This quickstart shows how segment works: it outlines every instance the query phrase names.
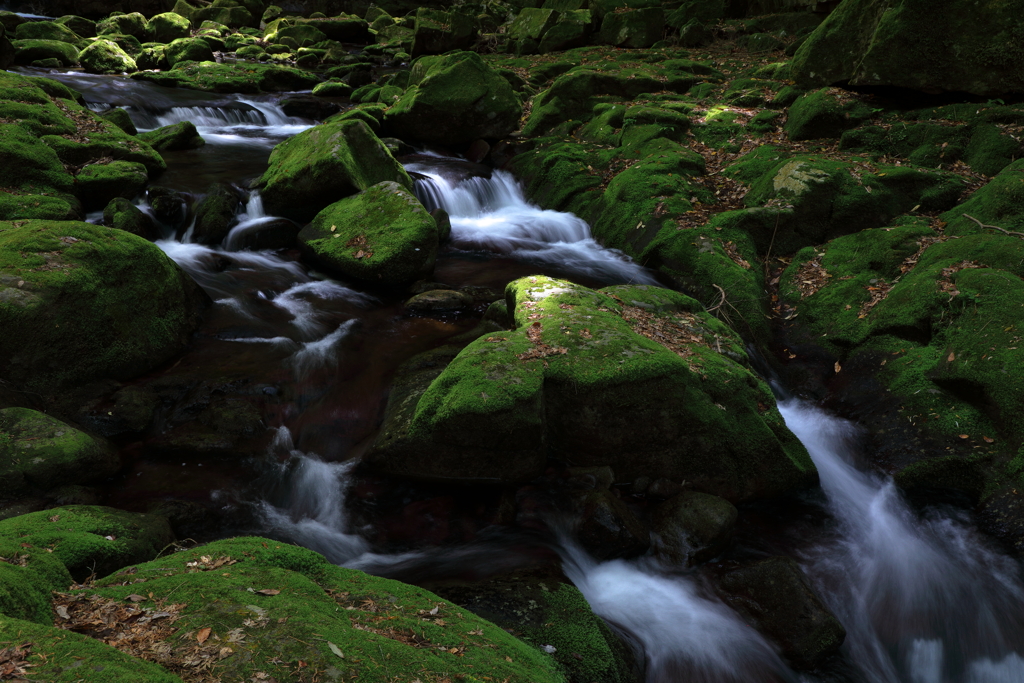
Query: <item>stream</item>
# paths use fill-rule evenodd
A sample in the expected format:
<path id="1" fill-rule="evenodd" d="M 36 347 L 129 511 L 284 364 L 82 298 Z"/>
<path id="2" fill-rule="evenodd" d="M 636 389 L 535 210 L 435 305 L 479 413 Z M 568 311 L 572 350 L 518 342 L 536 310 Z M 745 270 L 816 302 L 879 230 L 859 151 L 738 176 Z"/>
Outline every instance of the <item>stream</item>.
<path id="1" fill-rule="evenodd" d="M 861 681 L 869 683 L 1018 683 L 1024 680 L 1024 593 L 1020 564 L 994 548 L 963 511 L 947 508 L 912 509 L 890 480 L 870 471 L 870 455 L 858 452 L 857 427 L 793 398 L 779 401 L 785 422 L 807 447 L 820 473 L 821 489 L 808 493 L 802 509 L 818 520 L 811 532 L 783 543 L 846 630 L 845 670 L 815 677 L 791 671 L 769 643 L 712 593 L 694 571 L 660 565 L 650 558 L 596 562 L 563 533 L 549 543 L 566 573 L 598 614 L 636 646 L 651 682 Z M 486 307 L 432 317 L 408 313 L 399 294 L 333 279 L 306 267 L 295 250 L 255 251 L 240 249 L 245 234 L 269 222 L 258 193 L 251 193 L 231 232 L 220 246 L 203 246 L 169 234 L 156 243 L 206 290 L 214 302 L 191 350 L 178 364 L 199 374 L 226 366 L 249 377 L 260 388 L 268 457 L 242 473 L 236 462 L 148 458 L 134 447 L 131 469 L 108 493 L 104 503 L 131 508 L 165 494 L 217 502 L 226 510 L 250 506 L 249 531 L 294 541 L 322 553 L 333 562 L 392 577 L 457 574 L 476 563 L 483 567 L 515 566 L 516 540 L 469 541 L 453 547 L 384 552 L 348 513 L 353 465 L 373 437 L 395 368 L 403 361 L 474 327 Z M 416 194 L 428 209 L 443 208 L 451 215 L 452 238 L 439 255 L 434 280 L 455 287 L 469 285 L 501 291 L 509 280 L 537 273 L 570 279 L 590 287 L 627 283 L 659 284 L 654 275 L 619 252 L 601 247 L 580 218 L 530 205 L 513 176 L 426 149 L 399 160 L 416 176 Z M 316 123 L 284 115 L 275 96 L 244 97 L 162 88 L 130 79 L 21 68 L 25 74 L 50 76 L 82 92 L 92 110 L 123 105 L 141 131 L 190 119 L 208 143 L 201 150 L 167 153 L 169 169 L 153 183 L 197 197 L 223 181 L 244 188 L 264 171 L 272 146 Z M 777 524 L 803 529 L 795 517 Z"/>

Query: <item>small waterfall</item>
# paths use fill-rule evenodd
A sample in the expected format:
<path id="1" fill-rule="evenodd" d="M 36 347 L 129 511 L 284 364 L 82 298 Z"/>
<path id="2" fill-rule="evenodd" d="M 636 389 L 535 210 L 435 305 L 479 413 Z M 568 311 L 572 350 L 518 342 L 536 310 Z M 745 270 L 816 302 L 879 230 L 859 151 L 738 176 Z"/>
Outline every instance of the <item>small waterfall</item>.
<path id="1" fill-rule="evenodd" d="M 778 405 L 787 424 L 808 449 L 818 469 L 822 487 L 840 527 L 836 540 L 806 552 L 805 569 L 848 632 L 844 647 L 867 683 L 995 683 L 1024 680 L 1024 645 L 1019 635 L 1024 624 L 1024 591 L 1017 563 L 988 547 L 968 525 L 948 515 L 933 513 L 920 519 L 901 498 L 892 481 L 859 470 L 850 463 L 849 443 L 854 430 L 851 424 L 793 400 Z"/>
<path id="2" fill-rule="evenodd" d="M 262 198 L 258 191 L 252 191 L 244 211 L 236 216 L 236 223 L 231 229 L 223 241 L 223 247 L 229 251 L 236 251 L 241 248 L 245 235 L 249 232 L 258 230 L 262 226 L 281 219 L 277 217 L 267 215 L 263 206 Z"/>
<path id="3" fill-rule="evenodd" d="M 175 106 L 165 110 L 152 111 L 138 106 L 125 107 L 139 131 L 146 131 L 187 121 L 191 121 L 208 144 L 231 144 L 246 140 L 257 143 L 275 143 L 312 127 L 313 123 L 304 119 L 287 116 L 276 102 L 266 102 L 250 99 L 236 98 L 226 105 L 222 104 L 207 106 Z"/>
<path id="4" fill-rule="evenodd" d="M 406 169 L 428 177 L 416 181 L 415 194 L 428 210 L 442 208 L 450 215 L 453 245 L 465 249 L 480 249 L 502 253 L 524 261 L 542 264 L 562 269 L 568 273 L 582 275 L 606 282 L 623 283 L 658 284 L 649 272 L 618 250 L 604 248 L 591 236 L 589 224 L 573 214 L 541 209 L 527 202 L 519 185 L 512 175 L 496 169 L 489 178 L 471 177 L 452 183 L 428 163 L 407 164 Z"/>

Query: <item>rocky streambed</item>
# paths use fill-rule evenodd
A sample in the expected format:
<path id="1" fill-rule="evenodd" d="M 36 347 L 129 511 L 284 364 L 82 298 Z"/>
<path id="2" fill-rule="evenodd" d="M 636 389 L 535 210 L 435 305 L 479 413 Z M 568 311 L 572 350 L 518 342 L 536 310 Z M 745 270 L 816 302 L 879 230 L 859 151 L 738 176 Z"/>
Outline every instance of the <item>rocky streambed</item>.
<path id="1" fill-rule="evenodd" d="M 1011 70 L 974 50 L 945 71 L 905 54 L 912 78 L 877 53 L 878 35 L 917 31 L 921 11 L 899 2 L 864 41 L 855 24 L 875 10 L 848 0 L 831 13 L 725 3 L 485 5 L 302 16 L 259 2 L 178 3 L 97 18 L 0 14 L 0 235 L 0 676 L 17 680 L 173 680 L 856 681 L 1001 682 L 1024 677 L 1021 566 L 1019 337 L 1021 105 Z M 857 57 L 852 67 L 832 59 L 835 40 Z M 952 41 L 941 13 L 929 35 Z M 989 7 L 979 29 L 1004 21 Z"/>

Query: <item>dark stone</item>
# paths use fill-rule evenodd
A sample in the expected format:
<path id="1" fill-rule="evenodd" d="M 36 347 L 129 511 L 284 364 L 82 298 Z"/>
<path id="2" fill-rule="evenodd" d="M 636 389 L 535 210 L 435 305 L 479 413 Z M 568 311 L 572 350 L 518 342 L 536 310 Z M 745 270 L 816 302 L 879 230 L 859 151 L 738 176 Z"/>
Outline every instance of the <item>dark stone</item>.
<path id="1" fill-rule="evenodd" d="M 241 211 L 243 198 L 240 192 L 234 187 L 225 183 L 220 183 L 212 188 L 211 192 L 200 201 L 196 209 L 196 218 L 193 236 L 193 241 L 207 245 L 219 245 L 228 234 L 237 214 Z"/>
<path id="2" fill-rule="evenodd" d="M 290 248 L 296 245 L 296 238 L 300 228 L 296 223 L 284 218 L 280 218 L 256 225 L 235 236 L 233 235 L 229 241 L 230 248 L 236 250 L 266 250 Z"/>
<path id="3" fill-rule="evenodd" d="M 599 559 L 609 559 L 619 557 L 632 557 L 644 553 L 649 546 L 649 532 L 621 500 L 609 490 L 595 490 L 584 496 L 578 505 L 582 519 L 577 532 L 580 543 L 590 554 Z"/>
<path id="4" fill-rule="evenodd" d="M 300 117 L 320 121 L 340 111 L 342 107 L 337 103 L 311 95 L 300 94 L 286 97 L 278 102 L 286 116 Z"/>
<path id="5" fill-rule="evenodd" d="M 105 208 L 103 214 L 104 225 L 126 231 L 152 241 L 160 238 L 160 234 L 152 219 L 126 198 L 118 197 L 111 200 Z"/>
<path id="6" fill-rule="evenodd" d="M 411 310 L 419 312 L 448 311 L 467 308 L 473 304 L 472 298 L 458 291 L 441 289 L 429 291 L 418 294 L 405 302 L 406 307 Z"/>
<path id="7" fill-rule="evenodd" d="M 657 552 L 673 565 L 692 564 L 708 560 L 721 553 L 727 546 L 732 537 L 738 515 L 737 509 L 729 502 L 716 496 L 692 491 L 680 494 L 659 504 L 652 513 L 652 530 L 658 537 Z"/>

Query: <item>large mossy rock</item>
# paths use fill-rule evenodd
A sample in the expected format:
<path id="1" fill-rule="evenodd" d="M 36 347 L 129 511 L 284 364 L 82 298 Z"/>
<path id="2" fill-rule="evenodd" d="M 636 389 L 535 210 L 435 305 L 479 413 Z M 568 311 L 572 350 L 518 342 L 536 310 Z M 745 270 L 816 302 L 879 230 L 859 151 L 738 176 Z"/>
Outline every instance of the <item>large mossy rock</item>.
<path id="1" fill-rule="evenodd" d="M 648 48 L 661 39 L 663 35 L 665 26 L 663 12 L 660 7 L 611 12 L 605 15 L 601 24 L 600 35 L 601 42 L 619 47 L 632 48 Z"/>
<path id="2" fill-rule="evenodd" d="M 196 149 L 205 145 L 205 141 L 199 134 L 194 124 L 188 120 L 139 134 L 138 138 L 147 143 L 156 150 L 160 152 L 192 149 Z"/>
<path id="3" fill-rule="evenodd" d="M 728 328 L 704 312 L 696 301 L 671 291 L 647 286 L 621 286 L 598 291 L 540 276 L 515 280 L 505 292 L 515 329 L 476 340 L 444 367 L 415 366 L 400 374 L 388 404 L 385 421 L 366 461 L 375 469 L 393 475 L 432 480 L 522 482 L 541 474 L 549 456 L 581 466 L 611 466 L 619 483 L 643 477 L 690 481 L 696 488 L 734 501 L 779 494 L 813 483 L 817 474 L 803 447 L 785 427 L 769 390 L 748 368 L 741 342 Z M 651 340 L 658 329 L 673 331 L 670 347 Z"/>
<path id="4" fill-rule="evenodd" d="M 59 23 L 46 21 L 27 22 L 18 26 L 13 37 L 18 40 L 50 40 L 66 42 L 77 45 L 82 41 L 82 37 L 69 28 Z"/>
<path id="5" fill-rule="evenodd" d="M 325 208 L 297 235 L 302 248 L 315 263 L 327 271 L 346 278 L 354 278 L 386 285 L 402 285 L 427 277 L 433 270 L 440 238 L 435 220 L 407 188 L 393 181 L 385 181 L 372 186 L 358 194 L 338 201 Z"/>
<path id="6" fill-rule="evenodd" d="M 261 191 L 266 209 L 273 214 L 285 216 L 304 224 L 330 204 L 384 181 L 396 182 L 408 190 L 412 190 L 412 180 L 387 149 L 361 120 L 347 120 L 316 126 L 276 146 L 271 155 L 268 169 L 254 186 Z"/>
<path id="7" fill-rule="evenodd" d="M 131 199 L 142 193 L 149 180 L 149 176 L 146 167 L 141 163 L 129 161 L 114 161 L 104 164 L 87 164 L 75 177 L 76 188 L 86 210 L 100 210 L 116 197 Z"/>
<path id="8" fill-rule="evenodd" d="M 86 72 L 100 74 L 129 73 L 137 71 L 137 65 L 134 59 L 130 56 L 114 41 L 106 39 L 97 39 L 82 51 L 79 55 L 79 60 Z"/>
<path id="9" fill-rule="evenodd" d="M 311 89 L 320 82 L 316 76 L 308 72 L 284 66 L 247 63 L 223 64 L 208 61 L 193 63 L 179 63 L 176 68 L 163 72 L 144 72 L 133 74 L 133 78 L 144 80 L 168 87 L 177 87 L 221 93 L 257 94 L 263 92 L 276 92 Z"/>
<path id="10" fill-rule="evenodd" d="M 991 2 L 979 4 L 971 0 L 950 0 L 941 4 L 923 0 L 848 0 L 837 7 L 798 49 L 792 62 L 793 79 L 805 87 L 847 82 L 857 85 L 886 85 L 933 91 L 962 91 L 984 96 L 1024 92 L 1024 53 L 1020 48 L 1020 37 L 1024 30 L 1024 20 L 1019 2 Z"/>
<path id="11" fill-rule="evenodd" d="M 0 186 L 16 192 L 0 194 L 0 219 L 33 218 L 46 218 L 64 220 L 79 217 L 80 207 L 74 196 L 74 179 L 65 169 L 54 151 L 20 125 L 14 124 L 0 124 L 0 154 L 6 162 L 0 166 Z"/>
<path id="12" fill-rule="evenodd" d="M 207 42 L 200 38 L 192 38 L 186 37 L 171 41 L 166 47 L 164 54 L 169 66 L 173 69 L 179 62 L 213 62 L 213 52 Z"/>
<path id="13" fill-rule="evenodd" d="M 470 15 L 457 11 L 442 11 L 424 7 L 420 7 L 417 11 L 415 21 L 413 43 L 411 54 L 415 56 L 426 54 L 438 54 L 455 50 L 465 50 L 471 47 L 477 36 L 476 21 Z"/>
<path id="14" fill-rule="evenodd" d="M 120 459 L 110 445 L 102 442 L 48 415 L 26 408 L 8 408 L 0 411 L 0 475 L 8 488 L 17 489 L 17 480 L 22 479 L 28 484 L 41 490 L 47 490 L 68 484 L 86 484 L 103 480 L 119 470 Z"/>
<path id="15" fill-rule="evenodd" d="M 505 137 L 517 127 L 522 108 L 509 83 L 486 64 L 475 52 L 458 52 L 446 55 L 421 57 L 414 63 L 408 87 L 399 101 L 387 110 L 384 121 L 394 134 L 404 139 L 447 145 L 464 145 L 481 138 L 497 139 Z"/>
<path id="16" fill-rule="evenodd" d="M 31 390 L 49 395 L 69 386 L 105 377 L 124 379 L 146 372 L 172 357 L 186 345 L 201 316 L 206 297 L 195 283 L 156 246 L 131 234 L 79 222 L 39 221 L 0 222 L 0 325 L 6 331 L 0 338 L 0 377 Z"/>
<path id="17" fill-rule="evenodd" d="M 149 22 L 144 15 L 138 12 L 134 12 L 127 14 L 116 14 L 97 23 L 96 30 L 98 35 L 113 34 L 120 34 L 129 35 L 137 39 L 141 42 L 147 42 L 153 38 L 152 29 Z"/>
<path id="18" fill-rule="evenodd" d="M 203 662 L 209 674 L 223 680 L 299 680 L 306 671 L 338 671 L 338 676 L 373 683 L 392 681 L 397 670 L 424 680 L 489 679 L 511 683 L 562 683 L 564 679 L 550 655 L 513 637 L 501 628 L 425 590 L 331 564 L 315 552 L 263 538 L 235 538 L 168 555 L 156 561 L 132 566 L 130 576 L 118 573 L 57 598 L 69 613 L 64 625 L 95 637 L 102 635 L 88 615 L 98 608 L 164 611 L 174 627 L 163 630 L 145 657 L 172 670 L 187 662 Z M 118 632 L 131 628 L 131 619 L 122 619 L 102 627 Z M 145 600 L 132 604 L 128 595 L 142 595 Z M 118 642 L 117 636 L 104 639 Z"/>
<path id="19" fill-rule="evenodd" d="M 168 12 L 153 16 L 149 21 L 153 32 L 153 41 L 161 43 L 170 43 L 175 40 L 190 37 L 191 23 L 189 19 L 173 12 Z"/>
<path id="20" fill-rule="evenodd" d="M 81 54 L 73 44 L 57 40 L 45 40 L 33 39 L 31 40 L 15 40 L 10 43 L 15 47 L 14 62 L 23 65 L 29 65 L 38 60 L 56 59 L 63 66 L 67 67 L 79 65 Z"/>

